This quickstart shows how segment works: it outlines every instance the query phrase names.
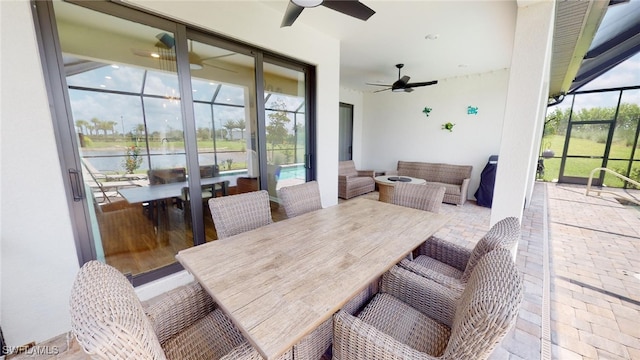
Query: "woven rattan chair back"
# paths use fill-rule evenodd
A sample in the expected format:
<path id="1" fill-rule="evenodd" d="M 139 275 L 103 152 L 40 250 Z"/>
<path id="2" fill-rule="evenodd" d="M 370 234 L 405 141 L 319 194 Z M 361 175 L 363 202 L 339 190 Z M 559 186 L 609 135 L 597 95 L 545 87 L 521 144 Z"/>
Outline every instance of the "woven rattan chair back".
<path id="1" fill-rule="evenodd" d="M 427 184 L 415 184 L 399 182 L 395 184 L 392 200 L 392 203 L 397 205 L 434 212 L 438 212 L 442 203 L 446 189 L 444 186 L 440 186 Z"/>
<path id="2" fill-rule="evenodd" d="M 152 185 L 171 183 L 186 181 L 186 168 L 172 168 L 170 169 L 152 169 L 147 171 L 149 183 Z"/>
<path id="3" fill-rule="evenodd" d="M 127 280 L 117 269 L 97 261 L 91 261 L 83 265 L 76 278 L 71 291 L 70 304 L 71 323 L 72 331 L 83 349 L 95 358 L 106 359 L 165 359 L 165 355 L 154 331 L 131 284 Z"/>
<path id="4" fill-rule="evenodd" d="M 357 170 L 355 164 L 353 160 L 348 160 L 344 161 L 340 161 L 339 164 L 339 168 L 338 173 L 339 175 L 354 176 L 354 177 L 358 176 Z"/>
<path id="5" fill-rule="evenodd" d="M 451 335 L 442 359 L 486 359 L 515 323 L 524 292 L 522 277 L 513 261 L 511 251 L 500 248 L 489 253 L 482 258 L 475 267 L 457 307 L 451 330 Z"/>
<path id="6" fill-rule="evenodd" d="M 296 216 L 322 208 L 321 198 L 319 188 L 317 181 L 312 181 L 301 184 L 284 187 L 278 190 L 278 194 L 282 205 L 288 218 L 292 218 Z"/>
<path id="7" fill-rule="evenodd" d="M 464 272 L 461 279 L 464 282 L 468 280 L 475 266 L 482 257 L 494 249 L 501 248 L 512 250 L 519 240 L 521 232 L 519 219 L 515 217 L 507 217 L 496 223 L 487 233 L 484 237 L 480 239 L 474 248 L 470 256 Z"/>
<path id="8" fill-rule="evenodd" d="M 269 195 L 266 190 L 258 191 L 234 195 L 215 198 L 211 198 L 208 202 L 218 239 L 226 238 L 237 234 L 255 229 L 273 222 L 271 214 Z"/>

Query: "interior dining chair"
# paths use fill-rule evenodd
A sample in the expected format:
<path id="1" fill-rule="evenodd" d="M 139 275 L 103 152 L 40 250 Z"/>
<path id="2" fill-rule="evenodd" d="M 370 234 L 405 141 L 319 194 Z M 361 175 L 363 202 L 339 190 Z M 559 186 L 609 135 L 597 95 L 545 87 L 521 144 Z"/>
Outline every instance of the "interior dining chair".
<path id="1" fill-rule="evenodd" d="M 187 180 L 186 168 L 182 167 L 177 168 L 151 169 L 147 171 L 148 180 L 150 186 L 172 183 L 183 182 Z M 179 196 L 174 198 L 166 199 L 164 201 L 160 201 L 161 206 L 169 208 L 175 204 L 178 208 L 183 209 L 184 205 L 183 201 Z M 155 208 L 155 199 L 151 205 Z M 144 203 L 143 206 L 147 206 Z"/>
<path id="2" fill-rule="evenodd" d="M 202 201 L 205 206 L 209 198 L 220 196 L 228 196 L 229 180 L 222 181 L 205 185 L 201 185 L 201 195 Z M 187 224 L 191 224 L 191 212 L 190 208 L 191 194 L 189 186 L 182 187 L 182 189 L 180 198 L 183 202 L 185 221 Z M 199 169 L 201 179 L 213 178 L 219 176 L 219 167 L 216 165 L 201 165 Z"/>
<path id="3" fill-rule="evenodd" d="M 157 169 L 151 169 L 147 171 L 148 178 L 150 185 L 157 185 L 162 184 L 179 182 L 186 181 L 186 169 L 183 167 L 179 168 Z"/>
<path id="4" fill-rule="evenodd" d="M 433 212 L 438 212 L 443 201 L 446 189 L 444 186 L 440 186 L 429 184 L 416 184 L 397 182 L 394 186 L 393 196 L 391 201 L 393 204 Z"/>
<path id="5" fill-rule="evenodd" d="M 278 194 L 282 205 L 288 218 L 292 218 L 299 215 L 316 210 L 322 209 L 321 197 L 319 187 L 317 180 L 304 183 L 285 187 L 278 189 Z"/>
<path id="6" fill-rule="evenodd" d="M 228 186 L 229 182 L 227 181 L 202 186 L 202 198 L 205 199 L 212 198 L 210 197 L 224 196 L 228 195 Z M 200 175 L 200 179 L 219 177 L 219 167 L 216 165 L 202 165 L 199 167 Z"/>
<path id="7" fill-rule="evenodd" d="M 256 359 L 262 359 L 259 353 L 247 342 L 239 331 L 216 305 L 196 281 L 180 287 L 143 303 L 138 299 L 131 284 L 117 269 L 97 261 L 91 261 L 83 265 L 76 278 L 72 288 L 70 300 L 71 328 L 83 350 L 94 358 L 103 359 L 143 359 L 147 360 L 168 359 L 194 360 L 199 359 Z M 279 359 L 293 359 L 290 350 Z"/>
<path id="8" fill-rule="evenodd" d="M 450 294 L 447 288 L 396 266 L 383 276 L 380 291 L 357 317 L 340 310 L 334 317 L 333 358 L 341 360 L 386 359 L 487 359 L 516 321 L 524 292 L 522 277 L 512 259 L 510 251 L 503 249 L 498 249 L 484 256 L 476 266 L 462 295 L 457 299 Z"/>
<path id="9" fill-rule="evenodd" d="M 271 214 L 269 195 L 266 190 L 258 191 L 222 197 L 213 198 L 209 199 L 208 203 L 218 238 L 222 239 L 247 231 L 255 229 L 273 222 Z"/>
<path id="10" fill-rule="evenodd" d="M 496 223 L 476 244 L 472 250 L 434 236 L 431 237 L 417 249 L 417 257 L 412 261 L 405 259 L 400 262 L 400 266 L 424 277 L 431 279 L 460 293 L 466 285 L 474 268 L 481 258 L 494 249 L 504 248 L 512 252 L 520 238 L 520 223 L 517 217 L 507 217 Z"/>

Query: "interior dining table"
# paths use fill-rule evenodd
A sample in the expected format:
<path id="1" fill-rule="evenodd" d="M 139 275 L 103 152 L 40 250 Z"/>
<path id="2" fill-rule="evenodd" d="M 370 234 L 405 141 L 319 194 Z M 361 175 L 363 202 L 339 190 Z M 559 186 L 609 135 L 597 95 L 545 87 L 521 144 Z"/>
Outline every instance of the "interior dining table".
<path id="1" fill-rule="evenodd" d="M 227 238 L 180 251 L 175 257 L 195 278 L 265 359 L 275 359 L 328 319 L 352 298 L 394 265 L 407 256 L 448 221 L 449 216 L 360 198 L 284 220 Z"/>
<path id="2" fill-rule="evenodd" d="M 118 193 L 130 203 L 139 203 L 182 196 L 182 190 L 188 187 L 188 181 L 181 181 L 172 183 L 133 187 L 119 189 Z M 231 176 L 221 176 L 201 179 L 201 185 L 225 184 L 225 186 L 235 186 L 236 182 L 240 175 L 233 175 Z"/>

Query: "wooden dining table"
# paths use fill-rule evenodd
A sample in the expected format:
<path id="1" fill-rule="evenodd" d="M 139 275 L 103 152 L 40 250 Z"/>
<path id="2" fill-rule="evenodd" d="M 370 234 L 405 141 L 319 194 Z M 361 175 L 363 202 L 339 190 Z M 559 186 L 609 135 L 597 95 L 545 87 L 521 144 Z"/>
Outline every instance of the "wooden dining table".
<path id="1" fill-rule="evenodd" d="M 311 212 L 230 237 L 180 251 L 175 257 L 195 278 L 265 359 L 275 359 L 328 319 L 353 297 L 410 253 L 446 223 L 450 216 L 390 204 L 368 199 L 355 199 L 337 205 Z"/>

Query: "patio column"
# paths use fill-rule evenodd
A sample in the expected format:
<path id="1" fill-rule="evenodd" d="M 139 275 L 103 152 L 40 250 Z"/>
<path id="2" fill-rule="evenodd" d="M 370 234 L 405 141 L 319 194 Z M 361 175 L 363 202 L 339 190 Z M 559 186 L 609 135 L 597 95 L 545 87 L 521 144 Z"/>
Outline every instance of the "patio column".
<path id="1" fill-rule="evenodd" d="M 535 163 L 545 114 L 549 84 L 549 74 L 555 10 L 555 3 L 551 1 L 518 1 L 518 8 L 512 61 L 510 70 L 508 88 L 495 186 L 491 217 L 491 225 L 508 216 L 515 216 L 521 219 L 526 199 L 530 198 L 536 170 Z"/>

